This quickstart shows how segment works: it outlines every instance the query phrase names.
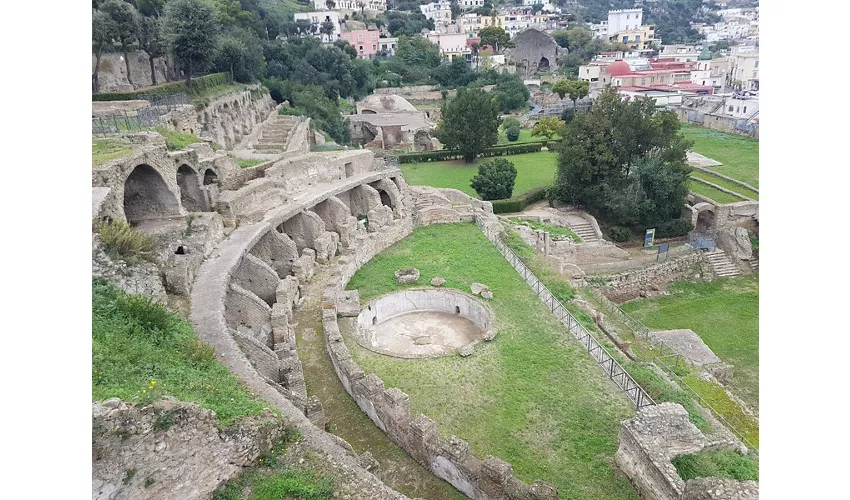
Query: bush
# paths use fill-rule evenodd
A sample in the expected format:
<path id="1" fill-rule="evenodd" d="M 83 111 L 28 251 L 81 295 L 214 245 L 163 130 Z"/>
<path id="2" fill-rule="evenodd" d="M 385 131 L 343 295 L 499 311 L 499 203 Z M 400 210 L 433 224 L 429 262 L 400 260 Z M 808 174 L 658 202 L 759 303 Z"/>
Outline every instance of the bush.
<path id="1" fill-rule="evenodd" d="M 492 160 L 481 163 L 478 168 L 478 174 L 472 178 L 470 185 L 485 201 L 506 199 L 510 198 L 513 190 L 517 174 L 514 164 L 502 158 Z"/>
<path id="2" fill-rule="evenodd" d="M 511 128 L 515 128 L 519 129 L 522 125 L 519 119 L 512 117 L 507 117 L 502 122 L 502 127 L 506 130 Z"/>
<path id="3" fill-rule="evenodd" d="M 143 99 L 147 96 L 154 95 L 166 95 L 182 93 L 186 93 L 193 96 L 200 95 L 206 91 L 217 86 L 230 84 L 229 73 L 216 73 L 201 77 L 193 78 L 191 82 L 191 89 L 187 89 L 185 81 L 173 82 L 163 84 L 141 90 L 129 92 L 107 93 L 98 93 L 92 94 L 92 101 L 115 101 Z"/>
<path id="4" fill-rule="evenodd" d="M 665 238 L 682 236 L 687 234 L 694 229 L 694 227 L 689 219 L 676 219 L 674 220 L 668 221 L 658 225 L 657 224 L 655 236 L 658 238 Z"/>
<path id="5" fill-rule="evenodd" d="M 508 140 L 512 142 L 514 142 L 518 140 L 520 135 L 520 129 L 517 127 L 511 127 L 506 129 L 506 135 Z"/>
<path id="6" fill-rule="evenodd" d="M 630 229 L 625 227 L 619 226 L 613 226 L 608 229 L 608 235 L 611 240 L 615 242 L 625 242 L 631 240 L 632 233 Z"/>
<path id="7" fill-rule="evenodd" d="M 99 233 L 101 245 L 108 252 L 112 252 L 127 260 L 141 259 L 148 260 L 153 260 L 154 254 L 153 250 L 154 246 L 153 241 L 148 235 L 135 230 L 127 223 L 123 221 L 112 221 L 95 228 Z"/>
<path id="8" fill-rule="evenodd" d="M 431 161 L 439 161 L 459 159 L 463 159 L 463 154 L 457 150 L 446 150 L 442 150 L 400 154 L 399 159 L 400 163 L 411 163 Z M 481 152 L 478 157 L 493 157 L 516 154 L 522 154 L 535 152 L 539 152 L 545 143 L 543 142 L 530 142 L 532 143 L 514 144 L 490 147 Z"/>
<path id="9" fill-rule="evenodd" d="M 503 213 L 513 213 L 522 211 L 528 205 L 547 198 L 549 187 L 543 186 L 534 188 L 519 196 L 505 200 L 496 200 L 492 202 L 494 213 L 498 214 Z"/>

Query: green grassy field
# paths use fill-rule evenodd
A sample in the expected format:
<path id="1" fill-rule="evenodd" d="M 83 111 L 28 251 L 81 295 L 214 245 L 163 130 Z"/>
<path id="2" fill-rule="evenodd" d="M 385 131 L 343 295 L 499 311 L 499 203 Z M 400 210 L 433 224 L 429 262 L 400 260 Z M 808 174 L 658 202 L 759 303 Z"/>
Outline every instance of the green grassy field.
<path id="1" fill-rule="evenodd" d="M 670 295 L 649 299 L 632 301 L 622 305 L 625 311 L 652 329 L 690 329 L 697 333 L 710 348 L 724 361 L 732 364 L 735 370 L 731 385 L 732 390 L 754 409 L 758 409 L 759 357 L 759 334 L 758 325 L 759 313 L 758 280 L 756 275 L 728 278 L 721 278 L 709 283 L 680 283 L 673 286 Z"/>
<path id="2" fill-rule="evenodd" d="M 735 196 L 694 180 L 689 180 L 688 184 L 690 191 L 707 197 L 721 204 L 739 202 L 745 200 L 741 197 Z"/>
<path id="3" fill-rule="evenodd" d="M 691 174 L 691 177 L 696 177 L 720 186 L 733 191 L 737 193 L 755 200 L 759 200 L 759 193 L 712 174 L 694 170 Z"/>
<path id="4" fill-rule="evenodd" d="M 109 284 L 93 279 L 92 286 L 92 399 L 98 402 L 115 396 L 129 402 L 145 404 L 165 395 L 171 395 L 183 401 L 193 402 L 215 411 L 221 425 L 227 425 L 236 418 L 248 415 L 259 415 L 268 404 L 252 394 L 225 366 L 216 360 L 213 350 L 199 340 L 187 321 L 160 305 L 151 303 L 149 297 L 125 294 Z"/>
<path id="5" fill-rule="evenodd" d="M 725 133 L 697 126 L 687 125 L 682 125 L 681 130 L 684 137 L 694 142 L 693 151 L 723 163 L 720 167 L 710 167 L 711 170 L 744 182 L 758 189 L 759 185 L 759 140 L 741 135 Z"/>
<path id="6" fill-rule="evenodd" d="M 472 282 L 487 283 L 495 297 L 488 303 L 494 311 L 499 334 L 492 342 L 480 344 L 472 357 L 451 356 L 433 359 L 405 360 L 379 355 L 358 346 L 352 339 L 347 342 L 354 358 L 367 373 L 377 373 L 388 387 L 398 387 L 410 396 L 413 414 L 423 413 L 438 422 L 440 435 L 455 435 L 468 441 L 476 456 L 494 455 L 511 463 L 518 476 L 526 481 L 543 480 L 557 487 L 562 499 L 638 499 L 637 494 L 624 477 L 616 475 L 612 460 L 617 448 L 619 422 L 635 415 L 630 402 L 595 364 L 589 356 L 540 301 L 473 223 L 425 227 L 378 255 L 355 274 L 347 288 L 359 290 L 363 301 L 403 287 L 395 283 L 393 272 L 400 268 L 414 266 L 422 272 L 419 284 L 427 284 L 435 275 L 446 278 L 446 287 L 468 291 Z"/>
<path id="7" fill-rule="evenodd" d="M 424 185 L 443 188 L 453 188 L 458 189 L 475 198 L 479 198 L 477 194 L 470 186 L 470 180 L 477 174 L 478 164 L 491 158 L 481 158 L 472 164 L 467 164 L 460 160 L 455 160 L 436 162 L 402 163 L 400 168 L 407 182 L 412 185 Z M 557 158 L 554 152 L 538 152 L 525 154 L 511 155 L 502 157 L 514 164 L 518 172 L 512 196 L 517 196 L 526 192 L 534 187 L 551 185 L 556 171 Z"/>

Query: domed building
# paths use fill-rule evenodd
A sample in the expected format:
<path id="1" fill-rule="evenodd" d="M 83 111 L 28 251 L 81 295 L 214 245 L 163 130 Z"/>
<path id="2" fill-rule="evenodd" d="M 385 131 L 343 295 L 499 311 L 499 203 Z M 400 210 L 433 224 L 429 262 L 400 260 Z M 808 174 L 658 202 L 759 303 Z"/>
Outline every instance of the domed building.
<path id="1" fill-rule="evenodd" d="M 619 59 L 607 67 L 606 72 L 613 77 L 618 76 L 626 75 L 632 73 L 631 66 L 623 60 Z"/>

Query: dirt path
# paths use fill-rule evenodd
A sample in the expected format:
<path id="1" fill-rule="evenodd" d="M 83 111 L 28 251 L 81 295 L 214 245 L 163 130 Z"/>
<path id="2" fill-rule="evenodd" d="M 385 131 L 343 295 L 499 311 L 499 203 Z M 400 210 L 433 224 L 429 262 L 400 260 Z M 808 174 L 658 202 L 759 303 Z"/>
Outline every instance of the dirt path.
<path id="1" fill-rule="evenodd" d="M 335 372 L 325 348 L 321 318 L 321 300 L 322 292 L 330 276 L 333 264 L 319 267 L 310 284 L 305 285 L 302 291 L 304 302 L 295 314 L 297 351 L 302 364 L 308 395 L 316 395 L 321 401 L 330 424 L 330 431 L 350 443 L 358 454 L 369 451 L 380 464 L 378 477 L 392 488 L 412 498 L 434 499 L 465 498 L 455 488 L 432 474 L 392 442 L 359 408 L 344 389 Z"/>

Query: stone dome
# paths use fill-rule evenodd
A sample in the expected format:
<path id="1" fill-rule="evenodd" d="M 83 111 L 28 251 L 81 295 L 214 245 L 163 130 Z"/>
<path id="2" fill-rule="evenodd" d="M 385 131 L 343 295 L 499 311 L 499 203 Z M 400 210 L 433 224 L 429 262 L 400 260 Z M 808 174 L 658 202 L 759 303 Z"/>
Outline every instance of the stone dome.
<path id="1" fill-rule="evenodd" d="M 387 113 L 414 112 L 418 110 L 403 97 L 393 94 L 386 95 L 381 94 L 367 96 L 364 100 L 357 103 L 357 109 L 358 113 L 377 113 L 382 114 Z"/>
<path id="2" fill-rule="evenodd" d="M 608 66 L 607 71 L 610 75 L 615 76 L 619 76 L 631 73 L 632 71 L 630 65 L 626 62 L 622 60 L 615 60 L 612 64 Z"/>

